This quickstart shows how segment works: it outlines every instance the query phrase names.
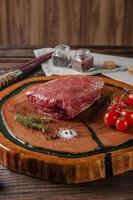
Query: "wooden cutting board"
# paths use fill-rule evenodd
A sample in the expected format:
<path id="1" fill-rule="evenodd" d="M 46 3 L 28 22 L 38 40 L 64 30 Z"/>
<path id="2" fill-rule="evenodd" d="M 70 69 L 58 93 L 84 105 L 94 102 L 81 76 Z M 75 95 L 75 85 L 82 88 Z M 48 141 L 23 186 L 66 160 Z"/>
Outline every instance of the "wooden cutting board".
<path id="1" fill-rule="evenodd" d="M 54 120 L 50 126 L 51 131 L 57 131 L 60 127 L 63 128 L 70 127 L 75 129 L 79 134 L 79 136 L 71 140 L 63 140 L 59 139 L 51 140 L 46 140 L 46 136 L 39 132 L 31 130 L 21 125 L 14 119 L 14 115 L 16 112 L 25 113 L 34 113 L 34 109 L 30 104 L 29 106 L 24 93 L 35 84 L 48 81 L 57 77 L 53 76 L 54 77 L 40 77 L 30 78 L 15 84 L 4 90 L 0 94 L 0 150 L 0 160 L 2 164 L 8 168 L 23 174 L 29 175 L 51 181 L 62 183 L 79 183 L 91 181 L 107 177 L 108 176 L 117 175 L 133 169 L 133 128 L 131 128 L 126 132 L 120 132 L 112 128 L 106 127 L 103 122 L 103 116 L 105 112 L 111 96 L 115 93 L 122 93 L 127 89 L 133 89 L 133 87 L 123 83 L 106 78 L 103 78 L 105 85 L 103 90 L 101 99 L 97 102 L 95 102 L 93 106 L 75 118 L 67 121 L 59 120 Z"/>

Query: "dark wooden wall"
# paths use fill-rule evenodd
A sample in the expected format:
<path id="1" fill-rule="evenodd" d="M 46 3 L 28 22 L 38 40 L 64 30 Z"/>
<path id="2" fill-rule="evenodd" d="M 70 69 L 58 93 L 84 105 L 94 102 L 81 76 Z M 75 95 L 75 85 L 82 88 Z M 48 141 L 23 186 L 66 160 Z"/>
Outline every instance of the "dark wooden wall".
<path id="1" fill-rule="evenodd" d="M 72 45 L 133 45 L 133 0 L 0 0 L 0 45 L 17 44 L 29 44 L 54 45 L 60 43 L 64 43 Z"/>

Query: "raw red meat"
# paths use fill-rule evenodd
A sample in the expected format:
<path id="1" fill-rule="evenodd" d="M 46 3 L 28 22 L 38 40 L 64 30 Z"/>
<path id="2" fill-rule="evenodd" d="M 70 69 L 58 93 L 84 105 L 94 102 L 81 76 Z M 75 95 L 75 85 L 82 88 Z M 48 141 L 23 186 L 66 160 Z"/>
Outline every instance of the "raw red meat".
<path id="1" fill-rule="evenodd" d="M 104 84 L 102 80 L 96 77 L 88 76 L 76 76 L 74 77 L 69 77 L 60 79 L 56 79 L 42 84 L 39 84 L 35 86 L 26 93 L 28 99 L 32 104 L 36 106 L 39 111 L 44 114 L 47 114 L 59 119 L 68 119 L 72 118 L 92 105 L 96 100 L 100 98 L 101 92 L 102 87 L 103 88 Z"/>

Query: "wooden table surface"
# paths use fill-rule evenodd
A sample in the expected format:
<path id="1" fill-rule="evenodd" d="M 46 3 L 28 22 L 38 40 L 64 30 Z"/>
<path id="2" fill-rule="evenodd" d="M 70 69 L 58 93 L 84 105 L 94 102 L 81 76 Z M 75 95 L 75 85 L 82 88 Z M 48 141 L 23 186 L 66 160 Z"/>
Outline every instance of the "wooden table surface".
<path id="1" fill-rule="evenodd" d="M 85 184 L 75 185 L 69 185 L 57 184 L 48 182 L 30 177 L 24 175 L 18 174 L 7 169 L 0 165 L 0 200 L 41 200 L 45 199 L 54 200 L 67 200 L 71 199 L 80 200 L 88 199 L 93 200 L 93 199 L 100 200 L 133 200 L 133 172 L 126 173 L 115 177 L 110 177 L 105 180 L 101 180 Z M 0 48 L 0 73 L 16 68 L 19 64 L 27 61 L 34 57 L 33 49 L 41 48 L 41 46 L 5 46 Z M 126 47 L 102 46 L 92 46 L 88 47 L 95 52 L 104 53 L 122 56 L 133 57 L 133 47 L 129 47 L 125 46 Z"/>

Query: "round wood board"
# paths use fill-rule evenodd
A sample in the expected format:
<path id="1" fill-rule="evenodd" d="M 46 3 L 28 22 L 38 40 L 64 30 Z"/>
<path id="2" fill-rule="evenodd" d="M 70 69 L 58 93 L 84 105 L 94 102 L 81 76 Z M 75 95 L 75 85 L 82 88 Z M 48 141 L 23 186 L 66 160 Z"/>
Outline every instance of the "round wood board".
<path id="1" fill-rule="evenodd" d="M 26 109 L 25 93 L 28 88 L 36 84 L 58 78 L 63 78 L 63 76 L 60 77 L 54 76 L 52 77 L 40 77 L 30 78 L 15 84 L 4 90 L 0 94 L 0 139 L 0 160 L 2 164 L 8 168 L 24 174 L 60 183 L 78 183 L 87 182 L 113 175 L 116 175 L 133 169 L 133 128 L 131 128 L 126 132 L 120 132 L 112 128 L 106 127 L 103 122 L 103 116 L 110 98 L 115 93 L 122 93 L 127 89 L 133 89 L 133 87 L 107 78 L 102 78 L 105 83 L 101 99 L 90 108 L 73 119 L 68 121 L 56 120 L 51 124 L 51 128 L 54 132 L 60 127 L 70 127 L 76 129 L 79 135 L 76 139 L 66 141 L 61 139 L 51 140 L 46 140 L 45 136 L 36 131 L 32 131 L 22 126 L 15 121 L 14 116 L 15 111 L 26 112 L 32 111 Z"/>

